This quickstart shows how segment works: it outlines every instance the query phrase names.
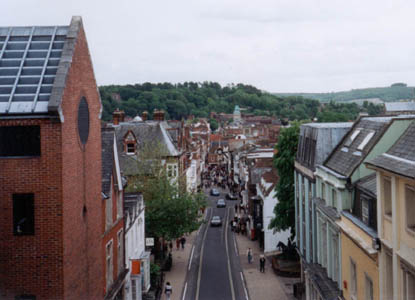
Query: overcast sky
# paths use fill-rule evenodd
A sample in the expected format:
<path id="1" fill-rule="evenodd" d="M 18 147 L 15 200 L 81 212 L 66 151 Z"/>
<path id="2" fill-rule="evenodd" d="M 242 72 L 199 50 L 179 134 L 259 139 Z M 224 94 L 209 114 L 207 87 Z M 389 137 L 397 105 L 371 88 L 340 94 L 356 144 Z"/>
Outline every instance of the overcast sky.
<path id="1" fill-rule="evenodd" d="M 261 89 L 273 92 L 326 92 L 389 85 L 395 82 L 405 82 L 413 86 L 415 77 L 415 1 L 355 0 L 288 1 L 276 0 L 188 0 L 110 0 L 1 0 L 0 26 L 57 25 L 68 25 L 72 15 L 82 15 L 98 85 L 152 82 L 215 81 L 222 84 L 237 83 L 251 84 Z"/>

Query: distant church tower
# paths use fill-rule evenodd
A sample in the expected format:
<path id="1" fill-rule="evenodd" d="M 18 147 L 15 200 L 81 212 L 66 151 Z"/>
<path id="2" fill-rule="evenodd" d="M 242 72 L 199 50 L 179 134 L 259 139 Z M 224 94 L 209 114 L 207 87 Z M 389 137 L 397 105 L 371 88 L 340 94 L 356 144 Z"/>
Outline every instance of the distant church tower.
<path id="1" fill-rule="evenodd" d="M 233 116 L 233 122 L 236 123 L 241 123 L 242 121 L 240 109 L 238 105 L 236 105 L 234 109 Z"/>

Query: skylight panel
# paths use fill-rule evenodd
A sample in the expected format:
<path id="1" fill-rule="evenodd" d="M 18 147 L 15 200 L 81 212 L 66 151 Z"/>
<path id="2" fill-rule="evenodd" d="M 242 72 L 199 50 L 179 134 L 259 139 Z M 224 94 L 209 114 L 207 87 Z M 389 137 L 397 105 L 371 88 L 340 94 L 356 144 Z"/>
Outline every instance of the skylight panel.
<path id="1" fill-rule="evenodd" d="M 363 150 L 364 148 L 374 135 L 375 133 L 376 132 L 373 131 L 369 132 L 358 147 L 357 149 L 359 150 Z"/>
<path id="2" fill-rule="evenodd" d="M 350 146 L 357 136 L 358 136 L 362 129 L 361 128 L 357 128 L 346 142 L 345 145 L 346 146 Z"/>

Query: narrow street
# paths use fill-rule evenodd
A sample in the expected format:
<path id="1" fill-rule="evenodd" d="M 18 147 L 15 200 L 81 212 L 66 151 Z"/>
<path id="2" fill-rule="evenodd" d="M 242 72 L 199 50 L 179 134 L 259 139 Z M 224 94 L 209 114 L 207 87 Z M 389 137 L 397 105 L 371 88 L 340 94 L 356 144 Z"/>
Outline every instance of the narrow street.
<path id="1" fill-rule="evenodd" d="M 195 240 L 194 248 L 194 252 L 190 259 L 189 271 L 187 275 L 186 286 L 182 299 L 194 300 L 229 299 L 249 299 L 244 280 L 234 235 L 230 228 L 229 223 L 234 214 L 234 205 L 240 200 L 225 200 L 227 190 L 218 188 L 220 192 L 220 196 L 211 196 L 209 193 L 210 189 L 206 190 L 209 206 L 206 213 L 206 223 L 202 225 Z M 222 226 L 216 227 L 210 226 L 210 220 L 214 215 L 222 217 Z M 226 207 L 217 209 L 216 204 L 217 199 L 224 199 L 226 203 Z"/>

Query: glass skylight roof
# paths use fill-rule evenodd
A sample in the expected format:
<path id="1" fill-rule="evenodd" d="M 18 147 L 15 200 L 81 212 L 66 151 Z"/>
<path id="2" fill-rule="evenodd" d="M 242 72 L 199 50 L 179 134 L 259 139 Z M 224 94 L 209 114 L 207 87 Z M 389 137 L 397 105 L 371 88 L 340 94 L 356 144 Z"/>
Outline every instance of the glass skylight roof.
<path id="1" fill-rule="evenodd" d="M 48 111 L 48 103 L 57 71 L 69 26 L 57 26 L 55 27 L 0 27 L 0 114 L 33 113 L 43 113 Z"/>

